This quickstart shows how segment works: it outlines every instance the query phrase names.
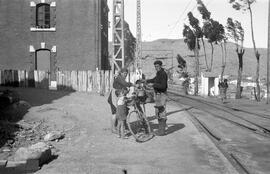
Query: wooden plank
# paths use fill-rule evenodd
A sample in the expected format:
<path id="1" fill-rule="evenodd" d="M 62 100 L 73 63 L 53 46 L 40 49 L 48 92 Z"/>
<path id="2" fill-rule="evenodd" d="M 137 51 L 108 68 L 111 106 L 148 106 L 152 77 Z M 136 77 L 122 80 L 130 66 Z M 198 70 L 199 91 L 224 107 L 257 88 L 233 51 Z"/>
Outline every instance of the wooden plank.
<path id="1" fill-rule="evenodd" d="M 57 85 L 57 89 L 60 89 L 58 87 L 60 82 L 59 79 L 60 72 L 58 71 L 56 71 L 56 79 Z"/>
<path id="2" fill-rule="evenodd" d="M 34 80 L 35 88 L 39 88 L 39 82 L 38 71 L 36 70 L 34 70 Z"/>
<path id="3" fill-rule="evenodd" d="M 114 79 L 114 75 L 112 70 L 110 70 L 110 91 L 112 88 Z"/>
<path id="4" fill-rule="evenodd" d="M 105 70 L 105 91 L 107 94 L 110 90 L 110 73 L 108 69 L 106 72 Z"/>
<path id="5" fill-rule="evenodd" d="M 11 81 L 10 86 L 14 86 L 14 81 L 15 83 L 14 76 L 14 70 L 10 70 L 10 79 Z"/>
<path id="6" fill-rule="evenodd" d="M 82 82 L 81 91 L 85 92 L 86 90 L 86 84 L 85 71 L 82 71 Z"/>
<path id="7" fill-rule="evenodd" d="M 22 72 L 21 74 L 22 70 L 18 70 L 18 77 L 19 87 L 22 87 L 21 80 L 21 76 Z"/>
<path id="8" fill-rule="evenodd" d="M 63 81 L 63 71 L 59 71 L 59 77 L 58 75 L 59 84 L 58 82 L 57 87 L 59 90 L 63 90 L 63 84 L 64 86 Z"/>
<path id="9" fill-rule="evenodd" d="M 96 71 L 96 83 L 95 81 L 96 85 L 95 84 L 96 88 L 96 92 L 99 93 L 100 93 L 101 89 L 101 85 L 100 81 L 101 83 L 100 78 L 101 80 L 100 75 L 100 71 Z"/>
<path id="10" fill-rule="evenodd" d="M 48 77 L 48 73 L 45 71 L 39 71 L 38 76 L 39 74 L 39 82 L 40 88 L 44 89 L 48 89 L 49 83 Z"/>
<path id="11" fill-rule="evenodd" d="M 92 92 L 93 90 L 93 76 L 92 71 L 88 70 L 90 71 L 87 71 L 87 92 Z"/>
<path id="12" fill-rule="evenodd" d="M 4 85 L 7 86 L 8 84 L 8 70 L 4 70 Z"/>
<path id="13" fill-rule="evenodd" d="M 4 84 L 2 82 L 2 70 L 0 70 L 0 85 Z"/>
<path id="14" fill-rule="evenodd" d="M 64 71 L 65 81 L 65 89 L 68 90 L 70 89 L 69 84 L 69 71 Z"/>
<path id="15" fill-rule="evenodd" d="M 67 79 L 66 75 L 66 71 L 62 71 L 62 90 L 66 90 L 67 89 L 66 84 L 66 77 Z"/>
<path id="16" fill-rule="evenodd" d="M 84 81 L 83 90 L 85 92 L 87 92 L 87 71 L 83 71 L 83 77 Z"/>
<path id="17" fill-rule="evenodd" d="M 66 89 L 70 90 L 71 89 L 70 78 L 70 71 L 65 71 L 65 75 L 66 83 L 65 81 L 66 85 L 65 83 Z"/>
<path id="18" fill-rule="evenodd" d="M 13 82 L 13 71 L 12 70 L 8 70 L 8 76 L 9 86 L 12 86 Z"/>
<path id="19" fill-rule="evenodd" d="M 8 71 L 6 70 L 4 70 L 4 78 L 3 79 L 5 87 L 6 86 L 8 81 L 7 79 L 8 77 Z"/>
<path id="20" fill-rule="evenodd" d="M 28 87 L 35 87 L 35 82 L 34 75 L 34 71 L 33 70 L 29 70 L 28 73 Z"/>
<path id="21" fill-rule="evenodd" d="M 92 72 L 93 81 L 93 85 L 91 86 L 93 86 L 93 90 L 91 91 L 96 92 L 97 90 L 97 71 L 93 71 L 95 72 Z"/>
<path id="22" fill-rule="evenodd" d="M 57 72 L 56 70 L 56 80 L 57 86 L 57 90 L 59 90 L 59 87 L 58 89 L 60 81 L 59 79 L 60 73 L 59 69 Z"/>
<path id="23" fill-rule="evenodd" d="M 101 78 L 100 80 L 101 82 L 100 81 L 101 85 L 100 94 L 103 95 L 105 94 L 105 88 L 106 90 L 105 83 L 105 71 L 103 70 L 99 72 L 101 73 Z"/>
<path id="24" fill-rule="evenodd" d="M 29 76 L 28 71 L 25 71 L 25 87 L 29 87 L 28 78 Z"/>
<path id="25" fill-rule="evenodd" d="M 71 82 L 73 90 L 77 90 L 77 85 L 78 87 L 77 80 L 78 77 L 77 76 L 77 71 L 71 71 Z"/>
<path id="26" fill-rule="evenodd" d="M 81 91 L 81 87 L 82 79 L 81 71 L 78 71 L 77 78 L 78 76 L 78 87 L 77 91 Z"/>
<path id="27" fill-rule="evenodd" d="M 19 87 L 25 87 L 25 70 L 18 70 L 18 81 L 19 85 L 18 83 Z"/>
<path id="28" fill-rule="evenodd" d="M 20 87 L 26 87 L 26 71 L 25 70 L 21 70 L 20 73 Z"/>
<path id="29" fill-rule="evenodd" d="M 15 87 L 19 87 L 19 73 L 18 75 L 19 71 L 18 70 L 14 70 L 13 72 L 14 84 Z"/>

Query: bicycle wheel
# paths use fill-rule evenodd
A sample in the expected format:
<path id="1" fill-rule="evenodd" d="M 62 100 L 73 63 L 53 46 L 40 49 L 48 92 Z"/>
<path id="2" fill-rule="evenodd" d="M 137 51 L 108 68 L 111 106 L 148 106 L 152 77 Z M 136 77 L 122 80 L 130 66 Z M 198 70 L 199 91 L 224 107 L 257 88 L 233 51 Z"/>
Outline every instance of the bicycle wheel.
<path id="1" fill-rule="evenodd" d="M 135 111 L 130 112 L 127 118 L 127 121 L 128 127 L 131 133 L 136 140 L 136 141 L 140 142 L 144 142 L 150 140 L 153 136 L 149 122 L 144 114 L 137 110 L 133 110 Z"/>

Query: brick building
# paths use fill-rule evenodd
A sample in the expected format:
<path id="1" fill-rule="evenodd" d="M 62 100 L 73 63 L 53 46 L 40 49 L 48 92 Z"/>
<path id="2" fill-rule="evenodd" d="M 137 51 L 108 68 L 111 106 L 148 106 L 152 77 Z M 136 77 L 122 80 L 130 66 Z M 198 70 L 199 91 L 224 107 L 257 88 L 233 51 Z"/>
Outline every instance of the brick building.
<path id="1" fill-rule="evenodd" d="M 107 0 L 0 0 L 0 69 L 41 70 L 45 70 L 51 73 L 52 81 L 55 77 L 55 70 L 83 70 L 108 69 L 109 64 L 108 57 L 108 13 Z"/>

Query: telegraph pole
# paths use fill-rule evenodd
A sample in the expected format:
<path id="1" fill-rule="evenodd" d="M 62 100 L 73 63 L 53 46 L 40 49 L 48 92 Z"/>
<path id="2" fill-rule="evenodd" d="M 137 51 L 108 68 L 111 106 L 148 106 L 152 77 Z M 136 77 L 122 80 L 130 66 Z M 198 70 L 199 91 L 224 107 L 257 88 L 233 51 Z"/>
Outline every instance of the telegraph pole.
<path id="1" fill-rule="evenodd" d="M 270 52 L 270 11 L 269 13 L 270 7 L 270 0 L 268 0 L 269 5 L 268 8 L 268 45 L 267 49 L 268 47 L 267 52 L 267 98 L 266 103 L 269 104 L 269 70 L 270 72 L 269 68 L 270 68 L 269 66 Z"/>
<path id="2" fill-rule="evenodd" d="M 137 21 L 136 38 L 136 50 L 135 67 L 137 69 L 141 69 L 141 65 L 142 51 L 142 47 L 141 43 L 142 45 L 141 36 L 141 0 L 137 0 Z"/>

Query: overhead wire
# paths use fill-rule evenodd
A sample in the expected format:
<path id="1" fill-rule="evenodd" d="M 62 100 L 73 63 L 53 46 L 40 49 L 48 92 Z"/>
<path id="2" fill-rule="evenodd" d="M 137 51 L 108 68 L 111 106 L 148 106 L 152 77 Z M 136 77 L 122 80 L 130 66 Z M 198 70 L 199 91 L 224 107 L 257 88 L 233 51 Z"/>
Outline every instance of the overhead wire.
<path id="1" fill-rule="evenodd" d="M 207 6 L 208 6 L 212 0 L 210 0 L 204 5 Z M 197 4 L 192 8 L 191 12 L 195 11 L 194 10 L 197 6 Z M 187 15 L 184 19 L 185 22 L 186 20 L 188 16 Z"/>
<path id="2" fill-rule="evenodd" d="M 186 6 L 184 10 L 181 14 L 178 19 L 175 23 L 171 30 L 168 34 L 170 37 L 170 35 L 175 28 L 182 18 L 184 14 L 190 5 L 193 0 L 190 0 L 188 4 Z"/>
<path id="3" fill-rule="evenodd" d="M 170 36 L 172 32 L 173 32 L 180 21 L 188 8 L 193 0 L 190 0 L 188 4 L 186 6 L 184 10 L 181 14 L 178 19 L 175 23 L 168 35 L 168 38 Z M 190 11 L 193 12 L 197 6 L 197 2 Z M 208 6 L 212 0 L 209 0 L 206 4 L 205 6 Z M 186 21 L 187 17 L 187 16 L 182 20 L 185 21 Z"/>

